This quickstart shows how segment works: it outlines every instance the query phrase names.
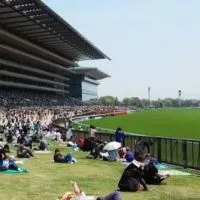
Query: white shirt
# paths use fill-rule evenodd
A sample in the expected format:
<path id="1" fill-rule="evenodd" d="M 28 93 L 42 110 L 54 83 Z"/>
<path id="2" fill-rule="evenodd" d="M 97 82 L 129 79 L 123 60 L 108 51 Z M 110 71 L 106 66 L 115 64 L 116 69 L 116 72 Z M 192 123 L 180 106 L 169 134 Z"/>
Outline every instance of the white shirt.
<path id="1" fill-rule="evenodd" d="M 69 128 L 66 135 L 66 138 L 69 139 L 73 136 L 73 133 L 71 128 Z"/>
<path id="2" fill-rule="evenodd" d="M 90 137 L 95 137 L 95 135 L 97 131 L 97 130 L 92 128 L 90 133 Z"/>
<path id="3" fill-rule="evenodd" d="M 72 200 L 96 200 L 96 197 L 94 196 L 85 196 L 87 195 L 83 192 L 82 191 L 80 195 L 73 198 Z"/>
<path id="4" fill-rule="evenodd" d="M 60 132 L 56 132 L 56 134 L 57 140 L 61 140 L 61 133 Z"/>

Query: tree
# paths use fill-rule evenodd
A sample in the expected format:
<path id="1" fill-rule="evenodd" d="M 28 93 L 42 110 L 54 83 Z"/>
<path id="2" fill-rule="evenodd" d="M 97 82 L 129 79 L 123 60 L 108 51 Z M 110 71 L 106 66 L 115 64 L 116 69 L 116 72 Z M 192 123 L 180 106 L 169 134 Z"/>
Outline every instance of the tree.
<path id="1" fill-rule="evenodd" d="M 172 107 L 179 107 L 179 99 L 172 99 Z"/>
<path id="2" fill-rule="evenodd" d="M 114 105 L 116 106 L 120 106 L 120 102 L 116 96 L 115 99 Z"/>
<path id="3" fill-rule="evenodd" d="M 163 100 L 164 107 L 172 107 L 173 103 L 172 105 L 172 99 L 171 98 L 167 98 Z"/>
<path id="4" fill-rule="evenodd" d="M 121 101 L 119 101 L 117 97 L 109 96 L 103 96 L 98 99 L 94 99 L 89 102 L 94 105 L 114 106 L 118 106 L 122 105 L 128 107 L 133 107 L 130 109 L 143 108 L 149 108 L 149 100 L 147 99 L 139 99 L 138 97 L 134 97 L 128 98 L 130 97 L 126 97 Z M 179 100 L 178 98 L 174 99 L 170 98 L 164 98 L 166 99 L 161 100 L 163 99 L 152 100 L 151 103 L 151 104 L 154 108 L 171 107 L 179 107 Z M 182 100 L 181 106 L 188 107 L 199 107 L 200 105 L 200 100 L 190 99 L 186 99 L 188 100 Z"/>
<path id="5" fill-rule="evenodd" d="M 106 106 L 114 106 L 115 104 L 115 97 L 111 96 L 103 96 L 105 97 L 100 97 L 99 100 L 100 104 Z"/>
<path id="6" fill-rule="evenodd" d="M 122 100 L 122 104 L 125 106 L 130 106 L 131 105 L 130 100 L 130 98 L 126 98 L 128 97 L 125 98 Z"/>
<path id="7" fill-rule="evenodd" d="M 142 103 L 140 99 L 137 97 L 131 97 L 129 101 L 130 101 L 130 105 L 138 108 L 141 107 L 142 107 Z"/>
<path id="8" fill-rule="evenodd" d="M 162 105 L 161 100 L 157 99 L 159 100 L 155 100 L 151 101 L 151 105 L 155 108 L 159 108 L 163 106 L 160 105 Z"/>
<path id="9" fill-rule="evenodd" d="M 141 102 L 143 108 L 148 108 L 149 106 L 149 100 L 145 99 L 142 99 Z"/>

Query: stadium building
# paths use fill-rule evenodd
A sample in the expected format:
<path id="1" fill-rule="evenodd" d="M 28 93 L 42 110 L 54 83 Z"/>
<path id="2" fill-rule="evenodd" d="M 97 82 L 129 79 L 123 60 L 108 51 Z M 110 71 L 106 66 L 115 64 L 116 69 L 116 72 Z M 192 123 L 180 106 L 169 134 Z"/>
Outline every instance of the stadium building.
<path id="1" fill-rule="evenodd" d="M 40 0 L 0 0 L 0 89 L 1 93 L 8 91 L 13 91 L 25 94 L 45 95 L 52 94 L 64 97 L 71 97 L 83 100 L 88 100 L 93 98 L 97 98 L 97 92 L 98 80 L 105 78 L 109 76 L 96 68 L 79 67 L 76 63 L 80 61 L 102 59 L 111 59 L 91 43 L 82 35 Z"/>

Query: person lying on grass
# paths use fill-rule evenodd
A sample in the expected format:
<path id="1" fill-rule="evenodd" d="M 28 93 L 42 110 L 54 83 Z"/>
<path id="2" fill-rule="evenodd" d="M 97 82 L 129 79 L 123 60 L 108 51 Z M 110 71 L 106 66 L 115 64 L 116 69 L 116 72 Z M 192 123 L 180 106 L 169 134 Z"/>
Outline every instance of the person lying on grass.
<path id="1" fill-rule="evenodd" d="M 66 163 L 71 164 L 76 162 L 76 159 L 74 159 L 71 153 L 68 153 L 64 156 L 62 155 L 59 149 L 56 149 L 54 155 L 54 162 L 61 163 Z"/>
<path id="2" fill-rule="evenodd" d="M 73 187 L 73 192 L 68 192 L 66 193 L 62 196 L 57 198 L 57 200 L 121 200 L 121 196 L 120 192 L 116 191 L 109 194 L 105 196 L 100 197 L 90 196 L 86 196 L 86 195 L 80 188 L 76 182 L 72 181 L 71 180 L 72 189 Z"/>

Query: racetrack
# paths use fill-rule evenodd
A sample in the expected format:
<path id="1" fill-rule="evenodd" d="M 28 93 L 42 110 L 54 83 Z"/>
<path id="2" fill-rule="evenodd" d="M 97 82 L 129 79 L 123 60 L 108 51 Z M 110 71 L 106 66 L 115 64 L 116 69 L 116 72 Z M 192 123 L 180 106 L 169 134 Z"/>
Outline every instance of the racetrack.
<path id="1" fill-rule="evenodd" d="M 147 135 L 158 136 L 164 136 L 180 138 L 200 139 L 200 109 L 188 108 L 179 108 L 177 109 L 165 109 L 151 110 L 132 113 L 125 116 L 121 116 L 109 117 L 98 120 L 91 120 L 82 122 L 86 124 L 91 124 L 100 127 L 112 129 L 117 129 L 115 128 L 120 127 L 124 129 L 124 131 L 143 134 Z"/>

